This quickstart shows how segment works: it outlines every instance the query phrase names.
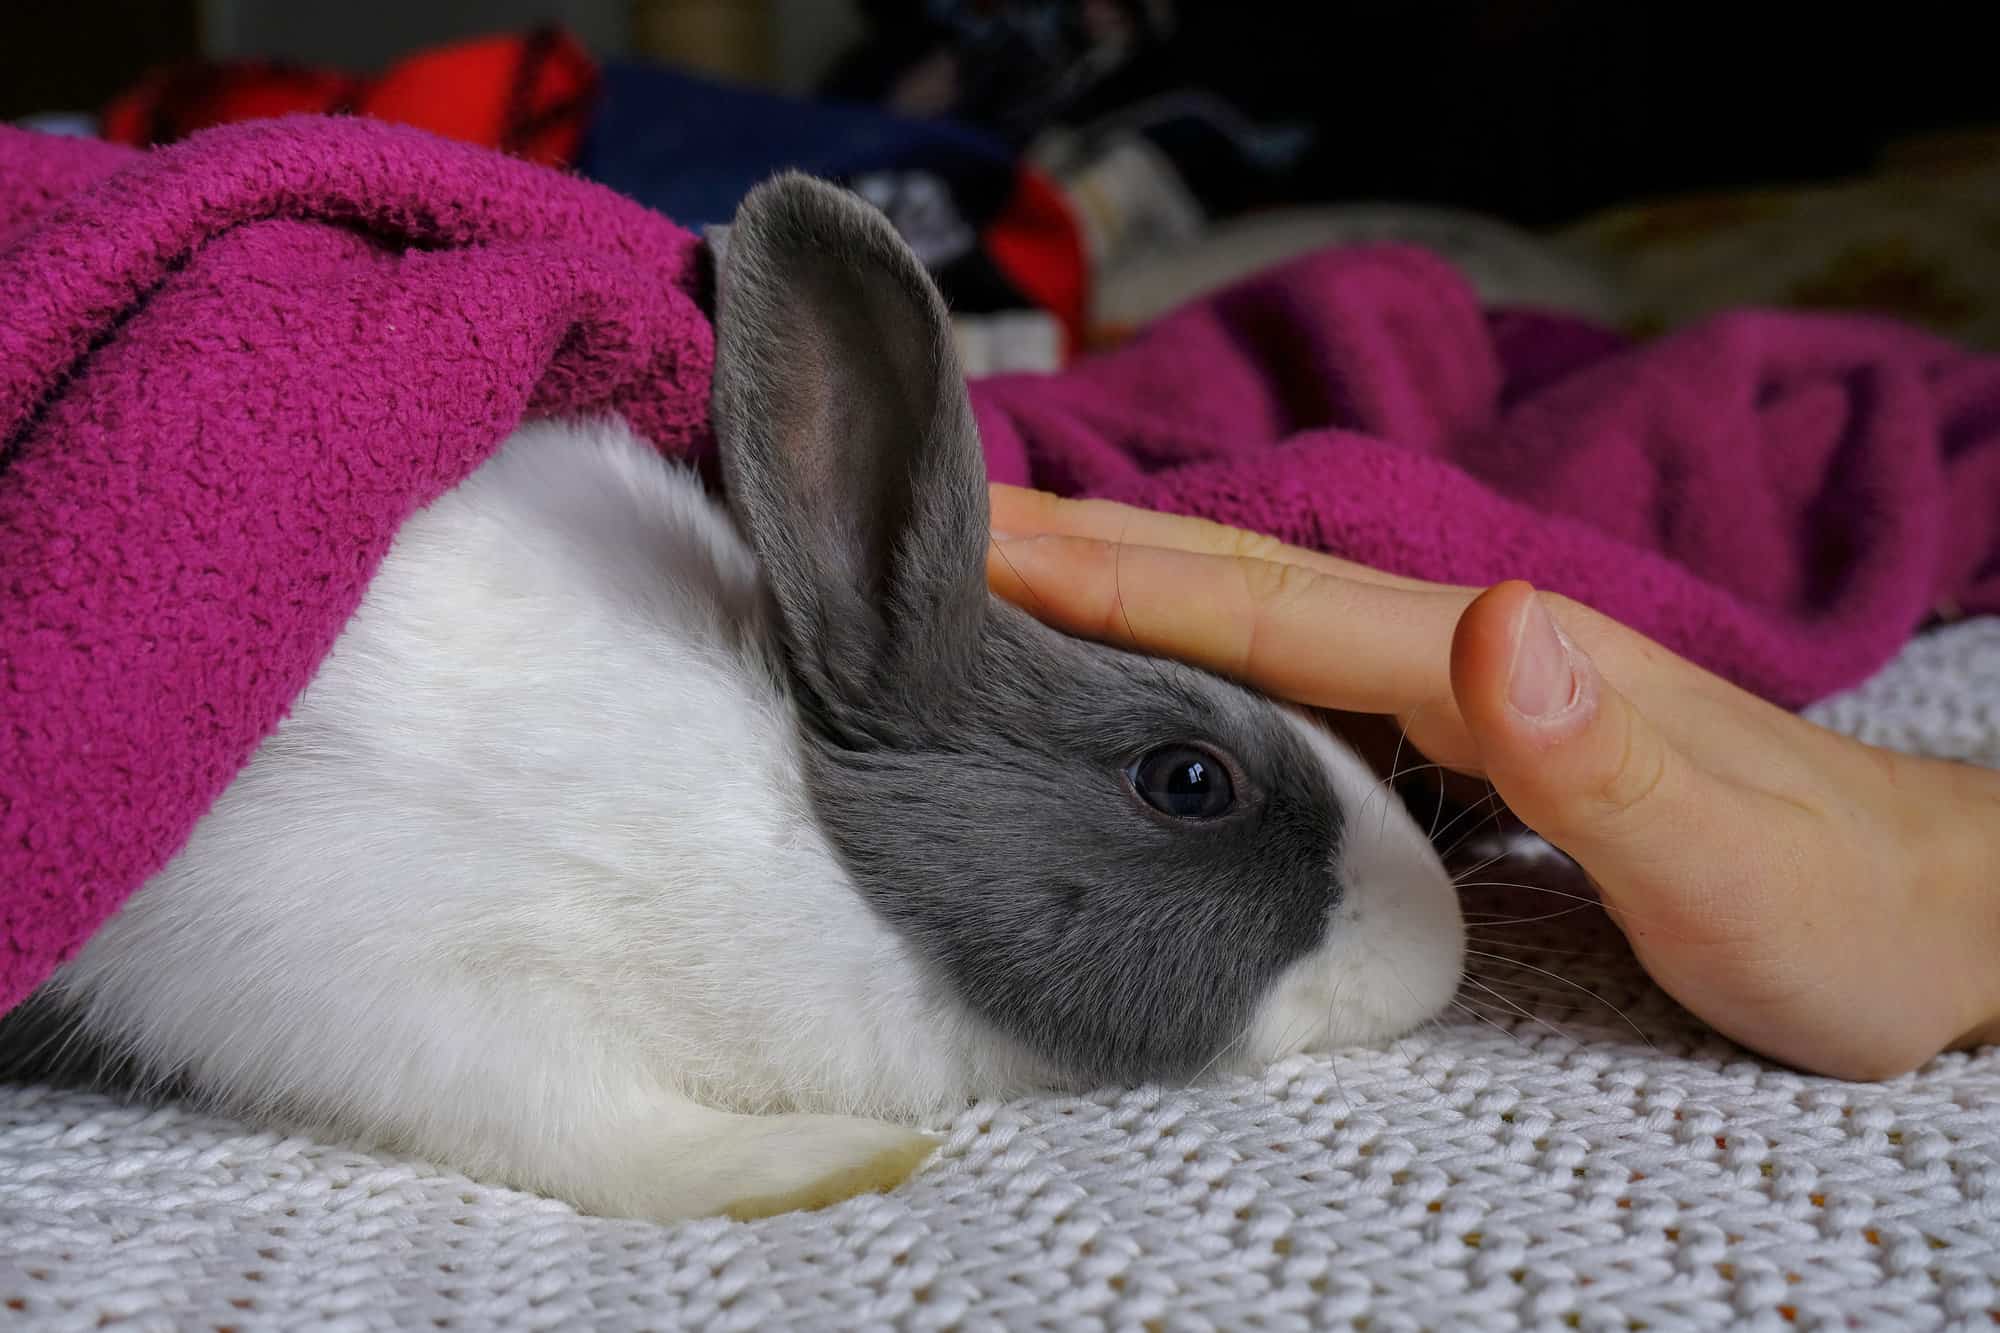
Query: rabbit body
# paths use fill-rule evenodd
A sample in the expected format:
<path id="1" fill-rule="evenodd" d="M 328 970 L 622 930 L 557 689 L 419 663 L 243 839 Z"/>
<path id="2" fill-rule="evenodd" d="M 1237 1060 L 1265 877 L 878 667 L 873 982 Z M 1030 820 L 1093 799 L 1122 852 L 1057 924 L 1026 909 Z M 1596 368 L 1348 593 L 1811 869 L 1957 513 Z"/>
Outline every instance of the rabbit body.
<path id="1" fill-rule="evenodd" d="M 794 178 L 762 189 L 729 239 L 722 279 L 716 412 L 733 512 L 617 421 L 527 423 L 467 482 L 409 520 L 318 676 L 174 857 L 37 997 L 98 1043 L 228 1109 L 399 1149 L 607 1213 L 666 1219 L 720 1212 L 749 1217 L 895 1185 L 932 1149 L 921 1131 L 976 1098 L 1125 1077 L 1181 1077 L 1401 1031 L 1441 1008 L 1456 985 L 1463 937 L 1449 883 L 1421 833 L 1354 755 L 1303 717 L 1195 671 L 1061 638 L 984 591 L 984 482 L 940 302 L 886 224 L 831 188 Z"/>

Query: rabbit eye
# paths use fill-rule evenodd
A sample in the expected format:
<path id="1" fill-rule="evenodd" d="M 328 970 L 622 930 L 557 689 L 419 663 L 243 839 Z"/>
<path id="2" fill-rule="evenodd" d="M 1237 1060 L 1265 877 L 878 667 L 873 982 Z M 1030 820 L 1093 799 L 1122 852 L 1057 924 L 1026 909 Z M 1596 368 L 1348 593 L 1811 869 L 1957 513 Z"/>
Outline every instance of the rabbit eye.
<path id="1" fill-rule="evenodd" d="M 1234 803 L 1233 787 L 1226 766 L 1210 752 L 1188 744 L 1165 745 L 1147 753 L 1127 773 L 1136 792 L 1152 807 L 1169 816 L 1184 819 L 1211 819 L 1226 813 Z"/>

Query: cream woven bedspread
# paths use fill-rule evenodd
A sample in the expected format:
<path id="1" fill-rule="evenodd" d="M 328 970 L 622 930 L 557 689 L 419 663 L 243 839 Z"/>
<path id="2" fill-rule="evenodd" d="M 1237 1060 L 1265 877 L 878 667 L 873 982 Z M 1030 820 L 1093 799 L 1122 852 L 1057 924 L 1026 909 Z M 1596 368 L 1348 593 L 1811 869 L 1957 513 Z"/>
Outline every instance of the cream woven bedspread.
<path id="1" fill-rule="evenodd" d="M 905 1189 L 810 1215 L 665 1227 L 580 1217 L 562 1204 L 485 1186 L 411 1161 L 265 1133 L 173 1106 L 151 1109 L 40 1087 L 0 1087 L 0 1329 L 1072 1328 L 1657 1329 L 2000 1328 L 2000 1049 L 1942 1058 L 1915 1076 L 1881 1086 L 1848 1085 L 1773 1069 L 1708 1036 L 1647 987 L 1602 921 L 1580 911 L 1534 927 L 1547 950 L 1480 973 L 1525 1014 L 1487 996 L 1488 1020 L 1456 1019 L 1381 1050 L 1291 1062 L 1260 1078 L 1195 1090 L 1146 1089 L 972 1108 L 957 1121 L 939 1158 Z M 1821 720 L 1881 743 L 2000 765 L 2000 620 L 1929 634 L 1871 685 L 1816 710 Z M 1531 897 L 1511 908 L 1558 912 L 1566 903 Z"/>

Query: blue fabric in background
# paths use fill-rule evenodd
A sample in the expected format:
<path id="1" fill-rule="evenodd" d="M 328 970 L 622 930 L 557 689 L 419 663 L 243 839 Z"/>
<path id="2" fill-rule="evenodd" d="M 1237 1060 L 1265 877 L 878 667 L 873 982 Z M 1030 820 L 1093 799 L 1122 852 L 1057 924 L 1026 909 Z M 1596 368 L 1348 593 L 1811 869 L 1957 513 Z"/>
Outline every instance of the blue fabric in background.
<path id="1" fill-rule="evenodd" d="M 951 122 L 902 118 L 863 105 L 799 100 L 706 79 L 664 67 L 632 63 L 606 64 L 592 125 L 576 166 L 581 173 L 662 212 L 690 230 L 730 220 L 740 199 L 759 181 L 786 167 L 842 181 L 873 171 L 926 171 L 944 181 L 968 222 L 976 226 L 1001 208 L 1014 187 L 1014 154 L 999 140 Z"/>

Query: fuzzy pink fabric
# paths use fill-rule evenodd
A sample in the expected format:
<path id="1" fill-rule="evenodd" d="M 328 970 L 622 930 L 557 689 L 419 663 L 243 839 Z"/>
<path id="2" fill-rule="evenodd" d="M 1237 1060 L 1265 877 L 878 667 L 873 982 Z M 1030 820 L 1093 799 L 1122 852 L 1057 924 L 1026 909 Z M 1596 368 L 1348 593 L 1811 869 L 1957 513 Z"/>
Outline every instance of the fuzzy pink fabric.
<path id="1" fill-rule="evenodd" d="M 600 188 L 486 152 L 363 121 L 304 119 L 222 128 L 149 155 L 0 129 L 0 1011 L 26 995 L 172 854 L 315 672 L 405 517 L 467 475 L 524 416 L 619 410 L 670 452 L 704 450 L 712 333 L 697 304 L 696 240 L 682 229 Z M 1410 250 L 1362 250 L 1312 256 L 1168 318 L 1124 349 L 1059 376 L 992 379 L 972 388 L 994 477 L 1220 518 L 1415 575 L 1481 585 L 1516 575 L 1573 594 L 1771 698 L 1794 705 L 1858 680 L 1883 662 L 1941 598 L 1972 611 L 2000 611 L 2000 364 L 1884 323 L 1770 314 L 1734 316 L 1639 349 L 1568 320 L 1482 315 L 1468 286 L 1442 263 Z"/>

